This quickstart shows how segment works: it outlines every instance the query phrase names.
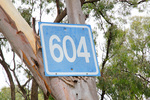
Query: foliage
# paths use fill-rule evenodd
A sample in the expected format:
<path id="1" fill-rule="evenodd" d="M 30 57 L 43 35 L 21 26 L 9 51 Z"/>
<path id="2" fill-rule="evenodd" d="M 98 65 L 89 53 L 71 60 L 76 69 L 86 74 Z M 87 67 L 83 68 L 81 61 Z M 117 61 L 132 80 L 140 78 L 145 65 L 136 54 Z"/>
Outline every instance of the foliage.
<path id="1" fill-rule="evenodd" d="M 11 91 L 9 87 L 3 87 L 0 92 L 0 100 L 11 100 Z M 19 93 L 22 92 L 18 90 L 20 89 L 16 86 L 16 90 L 15 93 L 16 91 L 16 96 L 15 100 L 24 100 L 23 96 Z M 38 94 L 38 100 L 44 100 L 44 96 L 42 90 L 39 89 Z M 49 100 L 54 100 L 50 95 Z"/>
<path id="2" fill-rule="evenodd" d="M 97 86 L 101 91 L 100 96 L 101 94 L 101 100 L 103 100 L 104 96 L 107 98 L 109 97 L 114 100 L 122 100 L 143 99 L 143 97 L 147 97 L 146 98 L 150 97 L 149 92 L 146 91 L 150 91 L 149 84 L 150 84 L 149 77 L 149 73 L 150 69 L 149 65 L 150 63 L 148 59 L 149 59 L 150 42 L 149 33 L 150 26 L 149 24 L 150 18 L 148 17 L 133 17 L 130 19 L 129 17 L 131 14 L 132 9 L 137 9 L 141 12 L 148 11 L 149 2 L 148 1 L 136 0 L 120 0 L 120 2 L 119 2 L 115 0 L 101 0 L 95 3 L 88 3 L 83 6 L 83 10 L 85 14 L 92 14 L 93 16 L 96 20 L 95 21 L 99 27 L 100 31 L 104 33 L 105 45 L 104 50 L 101 51 L 103 56 L 101 65 L 100 65 L 102 77 L 98 77 L 99 82 Z M 128 27 L 128 29 L 124 27 L 130 26 L 129 25 L 129 23 L 132 26 Z"/>
<path id="3" fill-rule="evenodd" d="M 111 52 L 114 56 L 110 58 L 106 66 L 106 68 L 104 74 L 105 76 L 99 78 L 99 82 L 98 86 L 101 90 L 105 86 L 106 94 L 110 95 L 112 99 L 124 100 L 135 99 L 141 99 L 143 95 L 147 98 L 150 97 L 150 90 L 149 86 L 150 81 L 148 80 L 150 76 L 150 68 L 149 63 L 150 65 L 149 58 L 150 53 L 149 51 L 150 47 L 148 46 L 150 42 L 149 30 L 150 26 L 150 24 L 145 23 L 150 21 L 150 17 L 133 17 L 131 26 L 130 30 L 126 33 L 125 40 L 120 47 L 118 44 L 120 45 L 119 39 L 120 41 L 124 37 L 123 32 L 119 31 L 115 31 L 116 34 L 120 36 L 121 37 L 116 36 L 115 39 L 116 40 L 112 39 L 113 45 L 112 43 L 112 48 L 110 48 Z M 108 39 L 107 37 L 104 38 Z"/>
<path id="4" fill-rule="evenodd" d="M 13 0 L 16 2 L 20 2 L 21 4 L 18 8 L 18 10 L 24 18 L 28 23 L 31 27 L 32 18 L 34 14 L 35 17 L 35 14 L 38 14 L 39 16 L 36 15 L 37 20 L 40 20 L 41 21 L 43 13 L 46 12 L 47 14 L 51 13 L 49 12 L 54 8 L 49 5 L 53 2 L 55 1 L 53 0 L 23 0 L 19 1 L 21 0 L 17 1 L 19 0 Z M 63 5 L 61 2 L 61 7 L 63 7 Z"/>
<path id="5" fill-rule="evenodd" d="M 11 92 L 10 94 L 10 89 L 9 89 L 5 87 L 1 89 L 0 95 L 0 99 L 4 99 L 5 100 L 9 99 L 10 100 L 12 98 L 10 96 Z"/>
<path id="6" fill-rule="evenodd" d="M 3 87 L 0 92 L 0 99 L 3 100 L 11 100 L 11 91 L 9 87 Z M 14 99 L 19 100 L 24 100 L 24 99 L 20 93 L 19 92 L 18 93 L 16 89 L 16 98 Z"/>

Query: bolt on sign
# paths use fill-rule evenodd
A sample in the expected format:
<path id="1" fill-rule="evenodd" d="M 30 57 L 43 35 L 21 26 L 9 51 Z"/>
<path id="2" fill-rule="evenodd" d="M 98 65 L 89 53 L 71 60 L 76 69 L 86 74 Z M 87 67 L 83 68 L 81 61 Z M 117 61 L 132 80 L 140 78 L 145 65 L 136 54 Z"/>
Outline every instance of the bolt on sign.
<path id="1" fill-rule="evenodd" d="M 39 22 L 40 37 L 41 41 L 43 58 L 44 62 L 45 75 L 48 76 L 100 76 L 100 72 L 97 59 L 94 42 L 93 43 L 93 38 L 91 29 L 90 25 L 70 24 L 55 23 L 43 22 Z"/>

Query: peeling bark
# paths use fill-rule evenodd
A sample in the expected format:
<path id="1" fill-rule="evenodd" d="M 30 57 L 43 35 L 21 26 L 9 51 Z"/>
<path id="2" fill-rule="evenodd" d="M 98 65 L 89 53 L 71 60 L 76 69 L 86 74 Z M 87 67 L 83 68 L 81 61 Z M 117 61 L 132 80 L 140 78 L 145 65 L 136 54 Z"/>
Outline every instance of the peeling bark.
<path id="1" fill-rule="evenodd" d="M 5 12 L 8 12 L 4 14 L 6 15 L 5 18 L 6 22 L 9 22 L 14 29 L 17 29 L 17 33 L 18 31 L 22 31 L 28 40 L 30 44 L 33 49 L 33 50 L 36 54 L 36 50 L 35 46 L 36 48 L 35 44 L 35 40 L 36 40 L 34 35 L 33 32 L 32 28 L 28 25 L 28 23 L 24 20 L 20 14 L 13 5 L 11 1 L 9 0 L 0 0 L 0 3 L 1 9 L 5 10 Z"/>
<path id="2" fill-rule="evenodd" d="M 13 26 L 12 28 L 12 24 L 6 22 L 6 19 L 8 19 L 8 15 L 2 7 L 1 5 L 0 9 L 0 16 L 1 14 L 0 19 L 1 19 L 0 22 L 0 29 L 3 34 L 10 43 L 13 50 L 13 52 L 14 50 L 26 64 L 32 73 L 34 77 L 35 77 L 37 81 L 40 85 L 42 89 L 45 92 L 43 93 L 47 93 L 47 88 L 46 90 L 45 84 L 42 79 L 38 76 L 35 70 L 32 66 L 34 66 L 35 65 L 33 61 L 32 62 L 31 58 L 37 59 L 37 61 L 40 59 L 35 54 L 31 46 L 23 32 L 21 30 L 18 34 L 17 28 L 16 30 Z M 9 20 L 16 25 L 16 22 L 9 17 Z M 42 62 L 40 60 L 39 63 L 41 63 L 42 66 Z M 44 72 L 44 67 L 43 70 L 40 70 Z M 1 4 L 1 1 L 0 3 Z"/>

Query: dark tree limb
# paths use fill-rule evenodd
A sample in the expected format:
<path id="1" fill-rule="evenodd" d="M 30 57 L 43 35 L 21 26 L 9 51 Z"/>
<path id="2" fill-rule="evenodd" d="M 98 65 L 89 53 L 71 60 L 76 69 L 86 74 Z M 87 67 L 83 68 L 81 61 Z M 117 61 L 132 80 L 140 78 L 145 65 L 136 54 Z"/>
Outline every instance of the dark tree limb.
<path id="1" fill-rule="evenodd" d="M 136 76 L 143 79 L 143 80 L 148 82 L 149 84 L 150 82 L 150 81 L 140 74 L 136 73 L 137 74 L 133 74 Z M 133 73 L 127 70 L 122 70 L 124 72 L 131 73 Z"/>
<path id="2" fill-rule="evenodd" d="M 110 47 L 111 42 L 112 38 L 112 31 L 111 33 L 112 29 L 111 31 L 112 28 L 111 28 L 107 31 L 109 31 L 109 35 L 107 43 L 107 48 L 105 49 L 107 49 L 105 58 L 104 59 L 102 65 L 101 75 L 103 78 L 103 73 L 104 67 L 109 57 Z M 106 20 L 105 21 L 112 26 L 109 27 L 113 27 L 114 26 L 112 22 L 110 22 L 110 20 L 104 15 L 102 11 L 99 11 L 95 8 L 93 8 L 99 12 L 98 15 L 99 13 L 99 17 L 103 16 L 102 17 Z M 96 7 L 96 4 L 93 3 L 95 7 Z"/>
<path id="3" fill-rule="evenodd" d="M 4 56 L 0 45 L 0 55 L 2 59 L 1 60 L 1 61 L 5 61 Z"/>
<path id="4" fill-rule="evenodd" d="M 5 37 L 1 37 L 0 40 L 5 39 L 7 39 Z"/>
<path id="5" fill-rule="evenodd" d="M 35 79 L 33 78 L 29 78 L 23 86 L 23 87 L 27 85 L 26 84 L 32 79 L 32 83 L 31 94 L 31 100 L 38 100 L 38 85 Z M 39 42 L 37 38 L 37 35 L 38 35 L 39 35 L 39 31 L 36 35 L 35 22 L 36 21 L 35 18 L 32 18 L 32 24 L 33 30 L 35 34 L 36 38 L 36 44 L 38 43 Z M 36 49 L 38 49 L 37 45 L 36 46 Z M 30 74 L 29 73 L 29 75 L 30 75 Z"/>
<path id="6" fill-rule="evenodd" d="M 34 79 L 32 77 L 28 79 L 24 84 L 24 85 L 21 86 L 24 87 L 28 84 L 26 83 L 28 83 L 32 80 L 30 79 Z"/>
<path id="7" fill-rule="evenodd" d="M 143 80 L 148 82 L 149 84 L 150 82 L 150 81 L 140 74 L 134 74 L 137 76 L 143 79 Z"/>
<path id="8" fill-rule="evenodd" d="M 101 72 L 101 75 L 104 79 L 103 72 L 104 74 L 104 69 L 105 65 L 109 58 L 110 47 L 112 39 L 112 35 L 111 28 L 109 30 L 109 35 L 107 43 L 107 47 L 106 50 L 107 48 L 105 59 L 103 60 Z M 105 99 L 104 98 L 105 92 L 105 86 L 103 86 L 102 91 L 101 100 Z M 112 27 L 112 26 L 111 25 L 111 27 Z"/>
<path id="9" fill-rule="evenodd" d="M 12 71 L 17 82 L 19 88 L 23 94 L 23 96 L 25 99 L 26 100 L 27 100 L 27 92 L 24 88 L 25 85 L 21 86 L 21 85 L 15 72 L 16 65 L 15 60 L 15 53 L 13 53 L 13 56 L 14 68 Z M 28 80 L 27 82 L 24 84 L 27 84 Z"/>
<path id="10" fill-rule="evenodd" d="M 113 24 L 109 19 L 109 18 L 104 15 L 102 11 L 97 9 L 97 8 L 93 8 L 98 12 L 100 12 L 98 14 L 100 15 L 98 17 L 102 16 L 107 23 L 111 25 L 113 25 Z M 96 7 L 96 4 L 95 3 L 91 3 L 95 6 Z"/>
<path id="11" fill-rule="evenodd" d="M 33 78 L 32 82 L 31 95 L 31 100 L 38 100 L 38 85 L 35 79 Z"/>
<path id="12" fill-rule="evenodd" d="M 67 9 L 66 8 L 58 15 L 57 15 L 56 19 L 53 21 L 56 23 L 60 22 L 67 14 Z"/>
<path id="13" fill-rule="evenodd" d="M 3 67 L 4 68 L 10 83 L 11 93 L 11 100 L 15 100 L 15 87 L 14 82 L 12 76 L 8 67 L 10 66 L 5 62 L 4 58 L 1 47 L 0 45 L 0 55 L 2 59 L 0 59 L 0 63 Z"/>
<path id="14" fill-rule="evenodd" d="M 108 34 L 109 34 L 107 42 L 106 55 L 102 63 L 101 75 L 103 79 L 104 77 L 103 72 L 104 74 L 105 65 L 109 58 L 110 48 L 111 43 L 112 39 L 112 27 L 114 26 L 113 23 L 108 19 L 110 18 L 108 18 L 104 15 L 102 11 L 96 9 L 96 8 L 93 9 L 97 10 L 98 13 L 99 11 L 98 16 L 101 17 L 102 16 L 107 23 L 111 25 L 109 31 L 108 29 Z M 101 100 L 105 99 L 104 98 L 105 92 L 105 86 L 103 86 L 102 89 Z M 94 4 L 95 8 L 96 7 L 96 4 L 95 3 L 91 3 Z M 97 0 L 95 0 L 95 1 L 96 1 Z"/>
<path id="15" fill-rule="evenodd" d="M 35 24 L 36 19 L 33 17 L 32 18 L 32 25 L 34 33 L 36 33 Z"/>
<path id="16" fill-rule="evenodd" d="M 59 0 L 56 0 L 57 11 L 57 15 L 59 15 L 61 12 L 59 4 Z"/>
<path id="17" fill-rule="evenodd" d="M 12 71 L 17 82 L 19 88 L 23 94 L 23 96 L 25 99 L 26 100 L 27 100 L 27 93 L 23 86 L 22 87 L 15 72 L 15 70 L 14 70 Z"/>
<path id="18" fill-rule="evenodd" d="M 101 74 L 103 78 L 103 73 L 104 67 L 106 63 L 107 62 L 109 57 L 110 47 L 112 39 L 112 33 L 110 28 L 109 33 L 109 35 L 107 43 L 107 47 L 106 50 L 107 48 L 106 55 L 106 56 L 104 60 L 103 59 L 102 68 Z"/>
<path id="19" fill-rule="evenodd" d="M 142 0 L 137 3 L 140 4 L 147 1 L 148 0 Z"/>
<path id="20" fill-rule="evenodd" d="M 40 9 L 40 21 L 41 23 L 42 13 L 43 15 L 42 6 L 42 0 L 40 0 L 40 5 L 39 3 Z"/>
<path id="21" fill-rule="evenodd" d="M 83 4 L 90 3 L 92 3 L 100 1 L 101 0 L 89 0 L 84 2 L 83 3 Z"/>
<path id="22" fill-rule="evenodd" d="M 129 4 L 130 5 L 136 5 L 132 3 L 128 0 L 120 0 L 120 2 L 125 2 Z M 139 4 L 140 4 L 147 1 L 148 0 L 142 0 L 138 2 L 136 3 Z"/>
<path id="23" fill-rule="evenodd" d="M 108 24 L 113 25 L 112 21 L 111 23 L 110 21 L 106 16 L 105 17 L 102 11 L 99 11 L 100 14 L 105 20 Z"/>
<path id="24" fill-rule="evenodd" d="M 102 90 L 101 100 L 104 100 L 105 91 L 104 86 Z"/>

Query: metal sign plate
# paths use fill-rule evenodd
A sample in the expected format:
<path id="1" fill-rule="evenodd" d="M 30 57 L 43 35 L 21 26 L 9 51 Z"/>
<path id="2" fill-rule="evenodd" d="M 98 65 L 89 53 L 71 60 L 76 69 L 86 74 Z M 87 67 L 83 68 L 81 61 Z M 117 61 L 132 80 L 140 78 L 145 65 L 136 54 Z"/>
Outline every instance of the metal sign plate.
<path id="1" fill-rule="evenodd" d="M 39 22 L 40 38 L 41 38 L 42 52 L 44 61 L 45 75 L 48 76 L 100 76 L 100 72 L 98 64 L 95 50 L 95 46 L 93 42 L 92 32 L 91 29 L 90 25 L 67 24 L 53 23 L 43 22 Z"/>

